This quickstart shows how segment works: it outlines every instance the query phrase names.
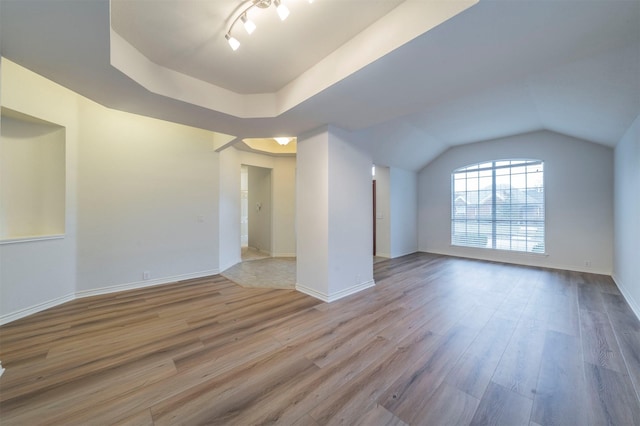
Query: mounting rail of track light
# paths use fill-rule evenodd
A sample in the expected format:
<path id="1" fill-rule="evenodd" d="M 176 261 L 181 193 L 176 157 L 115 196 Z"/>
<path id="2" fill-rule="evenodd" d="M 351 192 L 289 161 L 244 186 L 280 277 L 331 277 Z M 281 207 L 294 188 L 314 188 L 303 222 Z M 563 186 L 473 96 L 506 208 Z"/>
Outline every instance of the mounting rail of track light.
<path id="1" fill-rule="evenodd" d="M 282 0 L 247 0 L 243 3 L 247 5 L 237 17 L 233 21 L 225 35 L 225 38 L 234 51 L 240 47 L 240 42 L 230 34 L 238 21 L 241 21 L 247 33 L 251 34 L 256 30 L 256 25 L 246 14 L 253 8 L 265 9 L 269 8 L 272 4 L 275 6 L 279 18 L 283 21 L 288 17 L 290 12 Z M 309 3 L 313 3 L 314 0 L 308 0 Z"/>

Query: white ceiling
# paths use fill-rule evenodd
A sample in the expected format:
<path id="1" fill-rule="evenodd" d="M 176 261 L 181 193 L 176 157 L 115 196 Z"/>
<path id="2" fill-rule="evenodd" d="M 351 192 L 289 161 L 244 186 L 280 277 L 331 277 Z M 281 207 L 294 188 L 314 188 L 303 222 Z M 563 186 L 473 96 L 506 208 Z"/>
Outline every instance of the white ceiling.
<path id="1" fill-rule="evenodd" d="M 404 0 L 365 1 L 359 0 L 318 0 L 311 4 L 306 0 L 283 0 L 292 14 L 284 21 L 280 21 L 273 5 L 267 9 L 251 8 L 246 15 L 257 24 L 257 29 L 250 37 L 239 21 L 230 33 L 241 42 L 241 48 L 235 52 L 231 50 L 224 37 L 232 22 L 246 7 L 239 7 L 240 1 L 165 0 L 150 1 L 112 0 L 111 23 L 114 30 L 154 63 L 241 94 L 272 92 L 277 91 L 393 9 Z"/>
<path id="2" fill-rule="evenodd" d="M 640 2 L 636 0 L 591 1 L 587 0 L 485 0 L 272 118 L 240 118 L 185 101 L 154 94 L 110 65 L 109 3 L 104 0 L 27 0 L 1 0 L 0 23 L 3 56 L 107 106 L 245 138 L 295 135 L 328 124 L 352 131 L 361 144 L 371 150 L 375 163 L 417 171 L 450 146 L 543 129 L 550 130 L 613 147 L 640 112 Z M 207 28 L 213 17 L 233 11 L 238 0 L 183 1 L 147 1 L 140 1 L 114 3 L 114 16 L 124 15 L 119 32 L 151 61 L 157 61 L 166 67 L 242 94 L 276 90 L 352 34 L 328 26 L 319 16 L 331 17 L 341 0 L 316 0 L 312 6 L 301 0 L 290 3 L 292 13 L 287 21 L 260 24 L 252 38 L 243 38 L 241 50 L 232 53 L 224 43 L 225 26 Z M 361 28 L 389 7 L 386 1 L 344 1 L 351 8 L 371 3 L 380 8 L 358 22 Z M 309 36 L 290 38 L 283 54 L 274 41 L 261 42 L 293 29 Z M 326 15 L 308 13 L 318 7 L 327 7 Z M 324 36 L 335 31 L 338 35 L 325 43 Z M 259 31 L 270 35 L 258 40 Z M 349 24 L 356 12 L 350 8 Z M 213 46 L 206 43 L 207 34 L 212 39 Z M 130 10 L 147 10 L 137 15 Z"/>

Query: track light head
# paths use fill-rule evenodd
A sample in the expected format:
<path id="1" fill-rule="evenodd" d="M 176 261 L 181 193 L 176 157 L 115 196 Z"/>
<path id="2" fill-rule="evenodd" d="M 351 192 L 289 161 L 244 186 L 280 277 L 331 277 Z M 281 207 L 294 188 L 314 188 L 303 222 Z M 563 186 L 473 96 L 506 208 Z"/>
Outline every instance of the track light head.
<path id="1" fill-rule="evenodd" d="M 235 38 L 231 36 L 227 33 L 225 36 L 225 38 L 229 44 L 232 49 L 232 50 L 236 51 L 240 46 L 240 42 Z"/>
<path id="2" fill-rule="evenodd" d="M 256 27 L 255 23 L 251 20 L 247 18 L 246 11 L 245 13 L 241 15 L 241 20 L 244 26 L 244 27 L 248 34 L 252 34 L 255 31 Z"/>
<path id="3" fill-rule="evenodd" d="M 288 16 L 289 16 L 290 12 L 288 8 L 280 1 L 282 0 L 274 0 L 274 4 L 276 8 L 278 15 L 283 22 Z"/>

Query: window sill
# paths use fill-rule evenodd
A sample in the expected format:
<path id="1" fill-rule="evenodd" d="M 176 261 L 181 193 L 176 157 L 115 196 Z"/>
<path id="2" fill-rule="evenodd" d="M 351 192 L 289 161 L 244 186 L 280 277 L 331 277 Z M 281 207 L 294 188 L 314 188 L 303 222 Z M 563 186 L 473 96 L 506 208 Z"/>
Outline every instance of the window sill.
<path id="1" fill-rule="evenodd" d="M 542 253 L 523 251 L 515 251 L 509 250 L 488 248 L 474 247 L 465 246 L 450 244 L 449 246 L 453 248 L 457 248 L 466 250 L 470 250 L 476 252 L 485 252 L 511 254 L 520 256 L 529 257 L 547 257 L 550 255 L 546 252 Z"/>

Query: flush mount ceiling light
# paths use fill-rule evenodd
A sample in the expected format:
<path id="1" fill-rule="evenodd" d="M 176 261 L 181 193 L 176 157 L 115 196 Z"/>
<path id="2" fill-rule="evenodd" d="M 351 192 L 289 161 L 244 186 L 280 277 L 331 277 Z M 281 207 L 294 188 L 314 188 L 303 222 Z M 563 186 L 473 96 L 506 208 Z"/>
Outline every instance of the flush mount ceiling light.
<path id="1" fill-rule="evenodd" d="M 246 0 L 241 6 L 246 6 L 240 8 L 241 12 L 232 22 L 225 36 L 225 38 L 234 51 L 240 47 L 240 42 L 230 34 L 239 20 L 242 22 L 245 29 L 248 34 L 252 34 L 256 28 L 256 24 L 248 18 L 247 13 L 254 8 L 265 9 L 269 8 L 272 4 L 275 6 L 279 18 L 283 21 L 289 16 L 290 12 L 282 0 Z M 309 3 L 313 3 L 313 0 L 308 0 Z"/>
<path id="2" fill-rule="evenodd" d="M 291 140 L 293 138 L 289 137 L 274 137 L 276 138 L 272 138 L 279 144 L 283 146 L 287 145 Z"/>

